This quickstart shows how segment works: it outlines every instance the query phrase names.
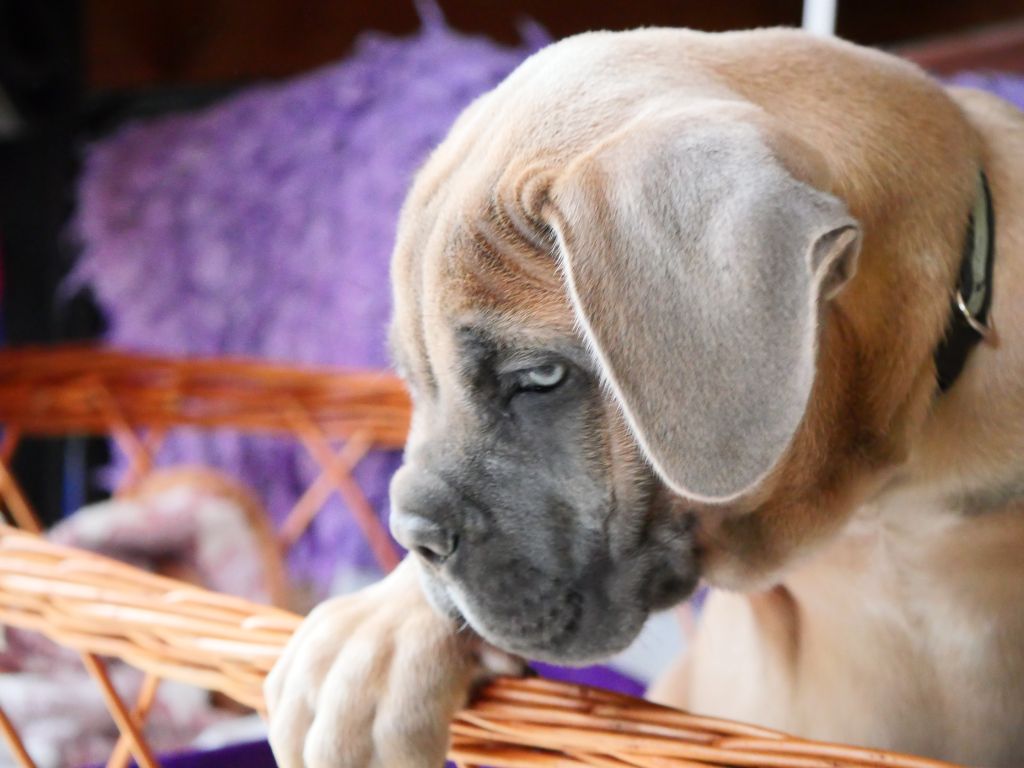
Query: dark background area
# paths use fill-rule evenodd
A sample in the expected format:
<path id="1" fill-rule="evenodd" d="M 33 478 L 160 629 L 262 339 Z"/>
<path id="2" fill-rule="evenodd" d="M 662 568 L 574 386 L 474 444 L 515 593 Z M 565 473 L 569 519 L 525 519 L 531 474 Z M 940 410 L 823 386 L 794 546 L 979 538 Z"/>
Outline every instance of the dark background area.
<path id="1" fill-rule="evenodd" d="M 418 27 L 418 15 L 412 0 L 377 0 L 373 3 L 330 0 L 93 0 L 85 5 L 83 38 L 87 86 L 95 88 L 128 87 L 155 84 L 206 82 L 291 75 L 341 57 L 359 33 L 367 28 L 407 34 Z M 514 2 L 484 2 L 468 0 L 440 0 L 447 21 L 459 30 L 482 33 L 510 43 L 517 39 L 518 22 L 528 17 L 540 23 L 556 38 L 591 29 L 621 29 L 647 25 L 686 26 L 710 31 L 773 25 L 800 25 L 802 0 L 633 0 L 629 2 L 518 0 Z M 837 21 L 839 35 L 863 44 L 888 46 L 984 26 L 1024 16 L 1023 0 L 931 0 L 925 3 L 908 0 L 840 0 Z"/>
<path id="2" fill-rule="evenodd" d="M 58 288 L 74 259 L 74 247 L 63 231 L 73 204 L 72 189 L 82 144 L 130 118 L 201 106 L 248 82 L 294 75 L 343 57 L 360 33 L 371 29 L 406 35 L 419 27 L 418 13 L 412 0 L 85 0 L 0 0 L 0 86 L 18 113 L 18 129 L 0 134 L 0 254 L 2 258 L 2 339 L 9 344 L 42 343 L 96 337 L 102 322 L 87 295 L 58 301 Z M 838 34 L 856 42 L 897 49 L 940 74 L 971 67 L 1024 72 L 1024 0 L 932 0 L 926 3 L 903 0 L 843 0 L 839 3 Z M 533 19 L 556 37 L 596 28 L 620 29 L 646 25 L 686 26 L 707 30 L 800 24 L 801 0 L 633 0 L 629 2 L 522 0 L 507 3 L 440 0 L 443 12 L 452 27 L 514 43 L 524 20 Z M 102 443 L 77 441 L 28 441 L 17 453 L 15 469 L 30 498 L 49 521 L 99 493 L 86 482 L 86 468 L 102 460 Z"/>

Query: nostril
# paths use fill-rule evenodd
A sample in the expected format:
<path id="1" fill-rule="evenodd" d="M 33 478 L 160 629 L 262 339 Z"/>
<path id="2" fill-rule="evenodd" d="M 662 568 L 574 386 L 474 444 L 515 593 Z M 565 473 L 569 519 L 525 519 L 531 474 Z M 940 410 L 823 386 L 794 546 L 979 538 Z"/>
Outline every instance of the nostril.
<path id="1" fill-rule="evenodd" d="M 432 564 L 437 564 L 438 555 L 424 545 L 419 545 L 414 548 L 414 552 L 423 559 Z"/>
<path id="2" fill-rule="evenodd" d="M 458 536 L 454 534 L 449 534 L 439 531 L 440 535 L 434 540 L 428 543 L 421 543 L 414 546 L 413 551 L 429 563 L 436 566 L 445 562 L 456 550 L 458 546 Z"/>
<path id="3" fill-rule="evenodd" d="M 391 522 L 392 532 L 396 539 L 407 549 L 420 557 L 429 564 L 437 566 L 442 564 L 455 553 L 459 544 L 459 535 L 440 524 L 417 515 L 399 512 L 393 513 Z"/>

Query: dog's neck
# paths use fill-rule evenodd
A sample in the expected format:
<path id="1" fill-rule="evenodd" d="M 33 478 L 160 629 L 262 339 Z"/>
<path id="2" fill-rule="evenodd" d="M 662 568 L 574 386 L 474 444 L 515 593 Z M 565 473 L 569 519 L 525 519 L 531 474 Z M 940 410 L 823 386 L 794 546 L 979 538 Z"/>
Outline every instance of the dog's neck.
<path id="1" fill-rule="evenodd" d="M 954 386 L 934 398 L 922 428 L 914 440 L 901 484 L 927 490 L 939 502 L 969 514 L 998 510 L 1024 495 L 1024 475 L 1019 458 L 1024 452 L 1024 317 L 1024 263 L 1021 240 L 1015 233 L 1011 212 L 1024 209 L 1024 195 L 1014 170 L 999 160 L 1024 154 L 1024 140 L 1019 133 L 1008 132 L 982 96 L 957 91 L 953 95 L 973 123 L 983 129 L 985 137 L 979 159 L 987 174 L 996 222 L 1002 222 L 995 230 L 989 324 L 999 332 L 995 343 L 976 344 Z"/>

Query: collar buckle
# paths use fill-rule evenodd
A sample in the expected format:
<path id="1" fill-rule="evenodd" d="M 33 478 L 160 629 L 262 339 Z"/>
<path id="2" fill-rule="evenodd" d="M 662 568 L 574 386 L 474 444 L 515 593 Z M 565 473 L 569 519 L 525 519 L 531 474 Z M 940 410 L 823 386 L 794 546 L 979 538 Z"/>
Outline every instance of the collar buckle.
<path id="1" fill-rule="evenodd" d="M 994 345 L 996 340 L 995 329 L 990 320 L 986 323 L 977 319 L 967 306 L 962 294 L 962 290 L 957 290 L 955 296 L 956 306 L 965 322 L 981 337 L 982 341 L 990 345 Z"/>

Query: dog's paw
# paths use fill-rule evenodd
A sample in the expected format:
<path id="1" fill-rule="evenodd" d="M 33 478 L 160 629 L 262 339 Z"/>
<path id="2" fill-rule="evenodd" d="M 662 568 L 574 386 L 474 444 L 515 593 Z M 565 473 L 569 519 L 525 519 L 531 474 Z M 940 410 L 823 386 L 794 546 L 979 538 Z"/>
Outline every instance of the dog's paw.
<path id="1" fill-rule="evenodd" d="M 472 686 L 491 675 L 521 673 L 521 662 L 489 647 L 470 630 L 459 630 L 452 620 L 433 611 L 417 582 L 416 564 L 410 557 L 384 580 L 358 593 L 324 602 L 305 619 L 267 679 L 264 688 L 268 711 L 271 747 L 281 768 L 437 768 L 444 764 L 450 718 L 466 701 Z"/>

